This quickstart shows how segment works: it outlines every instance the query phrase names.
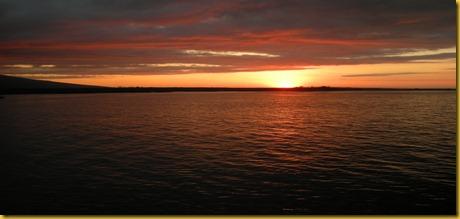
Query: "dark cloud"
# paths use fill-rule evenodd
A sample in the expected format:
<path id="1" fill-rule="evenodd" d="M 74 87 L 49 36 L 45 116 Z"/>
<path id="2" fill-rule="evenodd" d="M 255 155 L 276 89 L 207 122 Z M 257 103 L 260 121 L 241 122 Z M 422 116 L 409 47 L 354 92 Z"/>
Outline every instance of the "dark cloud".
<path id="1" fill-rule="evenodd" d="M 0 66 L 22 63 L 39 65 L 52 63 L 61 66 L 52 74 L 70 74 L 75 70 L 64 66 L 87 64 L 98 66 L 91 69 L 91 74 L 103 74 L 110 73 L 104 65 L 113 67 L 143 63 L 209 63 L 226 67 L 180 71 L 185 69 L 171 69 L 167 71 L 119 70 L 126 74 L 147 73 L 151 74 L 178 73 L 201 71 L 224 72 L 242 69 L 296 69 L 300 66 L 406 62 L 418 59 L 432 59 L 455 58 L 455 52 L 417 56 L 389 57 L 385 55 L 423 49 L 432 50 L 454 47 L 456 34 L 456 3 L 451 0 L 331 0 L 247 0 L 229 1 L 207 0 L 188 1 L 114 0 L 0 0 Z M 277 57 L 247 56 L 196 56 L 183 53 L 184 50 L 235 51 L 272 54 Z M 0 72 L 13 70 L 0 67 Z"/>

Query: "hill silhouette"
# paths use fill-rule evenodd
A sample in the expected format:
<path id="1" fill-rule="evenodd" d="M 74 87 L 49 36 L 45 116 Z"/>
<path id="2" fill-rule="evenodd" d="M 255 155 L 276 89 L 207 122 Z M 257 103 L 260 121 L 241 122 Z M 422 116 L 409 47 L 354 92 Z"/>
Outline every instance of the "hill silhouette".
<path id="1" fill-rule="evenodd" d="M 26 78 L 9 76 L 4 75 L 0 75 L 0 88 L 3 90 L 8 90 L 13 89 L 17 90 L 24 89 L 60 89 L 93 88 L 102 88 L 102 87 L 86 85 L 75 84 L 67 83 L 54 82 L 50 81 L 30 79 Z"/>

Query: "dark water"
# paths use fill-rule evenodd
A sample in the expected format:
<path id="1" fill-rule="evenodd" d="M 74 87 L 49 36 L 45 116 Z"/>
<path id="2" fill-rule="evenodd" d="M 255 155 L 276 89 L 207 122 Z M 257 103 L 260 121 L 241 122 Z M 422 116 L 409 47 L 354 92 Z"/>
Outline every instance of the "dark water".
<path id="1" fill-rule="evenodd" d="M 455 214 L 456 202 L 456 92 L 358 92 L 328 93 L 274 92 L 234 93 L 171 93 L 40 95 L 8 96 L 0 101 L 1 124 L 2 184 L 2 214 L 277 214 Z"/>

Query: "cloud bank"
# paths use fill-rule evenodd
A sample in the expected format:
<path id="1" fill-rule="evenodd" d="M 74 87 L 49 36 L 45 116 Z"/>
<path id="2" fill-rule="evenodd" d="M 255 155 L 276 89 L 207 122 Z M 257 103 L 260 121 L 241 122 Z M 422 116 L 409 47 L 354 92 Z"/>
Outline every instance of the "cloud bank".
<path id="1" fill-rule="evenodd" d="M 456 4 L 451 0 L 333 0 L 329 1 L 319 0 L 243 0 L 231 1 L 209 0 L 186 1 L 176 0 L 167 1 L 133 0 L 44 0 L 40 1 L 24 0 L 0 0 L 0 73 L 17 74 L 35 73 L 59 75 L 138 74 L 173 74 L 203 72 L 225 72 L 297 69 L 301 66 L 389 63 L 411 62 L 415 60 L 430 60 L 455 58 Z"/>

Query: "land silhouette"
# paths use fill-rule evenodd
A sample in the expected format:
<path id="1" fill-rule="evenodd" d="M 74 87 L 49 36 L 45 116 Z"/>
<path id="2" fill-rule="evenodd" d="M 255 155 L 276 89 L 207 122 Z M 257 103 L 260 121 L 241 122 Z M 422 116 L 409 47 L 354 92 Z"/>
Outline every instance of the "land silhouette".
<path id="1" fill-rule="evenodd" d="M 76 84 L 55 82 L 43 80 L 38 80 L 4 75 L 0 75 L 0 94 L 54 94 L 77 93 L 125 93 L 148 92 L 214 92 L 237 91 L 297 91 L 301 92 L 316 91 L 385 91 L 430 90 L 456 90 L 449 88 L 367 88 L 345 87 L 331 87 L 327 86 L 311 87 L 278 88 L 262 87 L 235 88 L 229 87 L 110 87 L 87 85 Z"/>

